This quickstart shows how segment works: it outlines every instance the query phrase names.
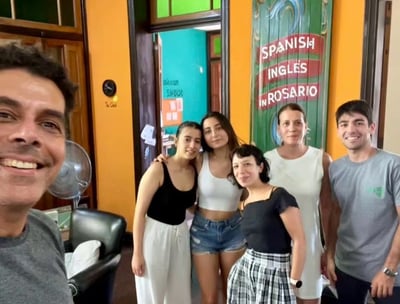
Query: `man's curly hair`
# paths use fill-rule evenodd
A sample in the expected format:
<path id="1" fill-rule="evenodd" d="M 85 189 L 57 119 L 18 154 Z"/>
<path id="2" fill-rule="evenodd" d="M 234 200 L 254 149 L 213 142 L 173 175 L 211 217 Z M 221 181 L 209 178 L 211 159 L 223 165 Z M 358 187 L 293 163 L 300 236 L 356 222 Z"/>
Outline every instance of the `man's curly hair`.
<path id="1" fill-rule="evenodd" d="M 75 104 L 74 97 L 77 87 L 69 78 L 66 69 L 59 63 L 44 54 L 39 50 L 32 46 L 19 46 L 14 43 L 0 46 L 0 71 L 10 69 L 21 69 L 25 70 L 33 75 L 48 79 L 55 83 L 55 84 L 63 94 L 65 101 L 65 113 L 66 119 L 72 110 Z"/>

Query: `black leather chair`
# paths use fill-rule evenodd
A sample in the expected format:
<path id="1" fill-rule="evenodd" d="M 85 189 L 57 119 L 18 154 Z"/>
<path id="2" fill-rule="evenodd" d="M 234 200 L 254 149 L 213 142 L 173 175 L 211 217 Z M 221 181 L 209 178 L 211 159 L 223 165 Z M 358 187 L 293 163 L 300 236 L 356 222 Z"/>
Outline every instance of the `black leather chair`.
<path id="1" fill-rule="evenodd" d="M 122 239 L 126 230 L 126 222 L 124 218 L 118 215 L 112 213 L 90 209 L 83 209 L 77 208 L 72 211 L 71 216 L 70 231 L 69 240 L 64 243 L 66 252 L 71 252 L 81 243 L 90 240 L 99 240 L 101 243 L 99 259 L 95 264 L 70 278 L 69 283 L 75 304 L 84 303 L 108 304 L 112 303 L 113 288 L 116 271 L 121 258 Z"/>

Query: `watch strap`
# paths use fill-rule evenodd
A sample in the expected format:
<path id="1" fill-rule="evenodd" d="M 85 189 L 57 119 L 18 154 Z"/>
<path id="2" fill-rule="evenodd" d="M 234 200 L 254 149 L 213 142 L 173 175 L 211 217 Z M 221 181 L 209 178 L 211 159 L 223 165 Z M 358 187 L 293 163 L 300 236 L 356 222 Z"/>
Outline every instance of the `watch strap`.
<path id="1" fill-rule="evenodd" d="M 385 274 L 390 277 L 394 277 L 398 276 L 398 271 L 394 271 L 386 267 L 384 267 L 383 272 Z"/>

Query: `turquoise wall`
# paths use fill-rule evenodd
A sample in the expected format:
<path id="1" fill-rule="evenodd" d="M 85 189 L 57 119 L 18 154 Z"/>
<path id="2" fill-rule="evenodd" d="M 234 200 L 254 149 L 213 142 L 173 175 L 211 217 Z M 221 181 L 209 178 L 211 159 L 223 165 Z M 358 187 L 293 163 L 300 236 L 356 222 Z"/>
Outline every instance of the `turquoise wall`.
<path id="1" fill-rule="evenodd" d="M 162 64 L 163 92 L 163 98 L 175 98 L 179 97 L 183 98 L 183 112 L 182 121 L 189 120 L 200 122 L 202 118 L 207 112 L 208 75 L 207 60 L 206 32 L 192 29 L 186 29 L 160 33 L 162 44 Z M 175 133 L 177 127 L 168 127 L 165 133 Z"/>

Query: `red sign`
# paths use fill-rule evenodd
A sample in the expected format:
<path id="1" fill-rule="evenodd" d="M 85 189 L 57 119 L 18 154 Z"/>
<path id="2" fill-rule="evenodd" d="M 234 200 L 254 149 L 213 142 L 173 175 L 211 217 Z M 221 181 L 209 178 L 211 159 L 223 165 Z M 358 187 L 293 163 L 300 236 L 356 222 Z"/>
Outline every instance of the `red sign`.
<path id="1" fill-rule="evenodd" d="M 284 79 L 301 78 L 306 77 L 308 78 L 313 77 L 317 77 L 322 72 L 321 69 L 322 65 L 320 59 L 290 59 L 268 67 L 262 71 L 260 77 L 260 74 L 256 75 L 256 85 L 259 86 L 261 81 L 261 87 L 265 86 L 269 83 Z"/>
<path id="2" fill-rule="evenodd" d="M 313 0 L 253 0 L 252 42 L 251 115 L 251 140 L 264 151 L 272 149 L 281 144 L 281 140 L 277 130 L 277 113 L 282 106 L 289 102 L 300 103 L 306 113 L 309 131 L 306 143 L 316 147 L 324 146 L 325 137 L 328 88 L 332 4 L 332 0 L 317 1 Z"/>

